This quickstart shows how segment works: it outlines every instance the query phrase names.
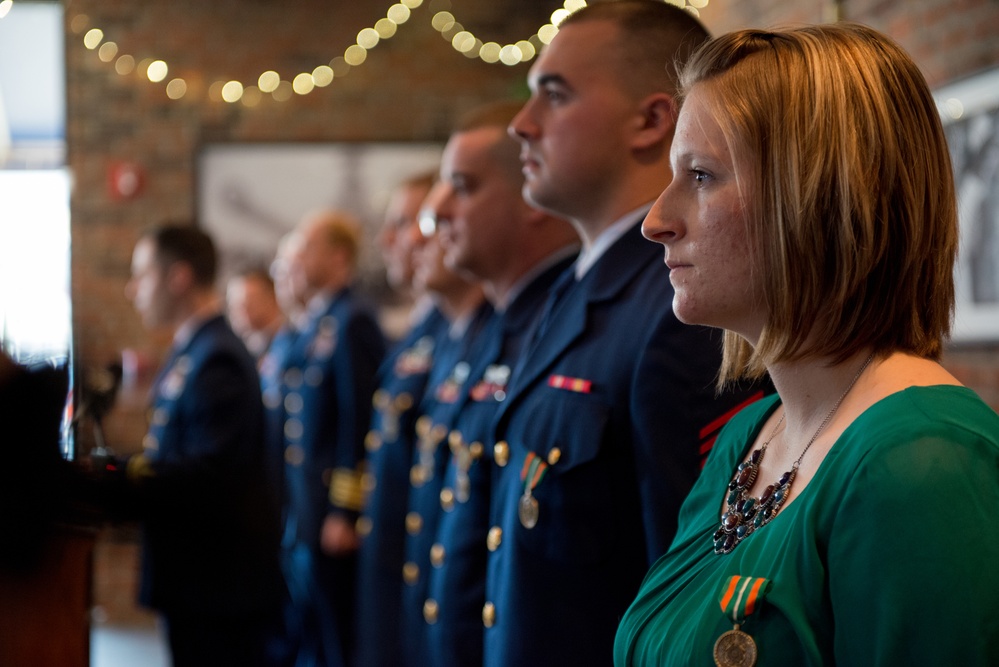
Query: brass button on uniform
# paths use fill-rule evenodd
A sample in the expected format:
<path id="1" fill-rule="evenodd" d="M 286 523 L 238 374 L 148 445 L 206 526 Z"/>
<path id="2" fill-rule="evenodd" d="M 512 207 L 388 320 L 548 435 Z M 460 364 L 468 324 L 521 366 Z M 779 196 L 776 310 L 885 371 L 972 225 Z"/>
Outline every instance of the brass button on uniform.
<path id="1" fill-rule="evenodd" d="M 448 440 L 449 446 L 452 451 L 455 451 L 461 447 L 464 443 L 461 432 L 456 430 L 452 430 L 448 435 Z"/>
<path id="2" fill-rule="evenodd" d="M 424 438 L 429 435 L 432 425 L 432 418 L 427 415 L 423 415 L 417 419 L 415 426 L 415 430 L 419 438 Z"/>
<path id="3" fill-rule="evenodd" d="M 484 450 L 484 448 L 481 442 L 473 442 L 469 447 L 469 452 L 473 460 L 474 459 L 478 459 L 482 457 Z"/>
<path id="4" fill-rule="evenodd" d="M 443 545 L 439 543 L 435 543 L 430 550 L 430 559 L 433 566 L 438 568 L 442 566 L 444 563 L 446 553 Z"/>
<path id="5" fill-rule="evenodd" d="M 498 441 L 494 447 L 494 459 L 499 467 L 503 467 L 507 465 L 509 458 L 509 444 L 505 441 Z"/>
<path id="6" fill-rule="evenodd" d="M 483 623 L 486 628 L 492 628 L 495 622 L 496 612 L 495 605 L 491 602 L 486 602 L 483 607 L 482 612 L 482 617 Z"/>
<path id="7" fill-rule="evenodd" d="M 378 450 L 382 444 L 382 440 L 379 433 L 375 430 L 371 430 L 366 434 L 364 443 L 366 451 L 370 453 Z"/>
<path id="8" fill-rule="evenodd" d="M 410 476 L 410 484 L 415 487 L 420 487 L 426 482 L 424 468 L 418 464 L 411 467 Z"/>
<path id="9" fill-rule="evenodd" d="M 302 464 L 304 460 L 304 451 L 299 445 L 292 445 L 287 447 L 284 454 L 285 462 L 289 465 L 294 466 L 298 466 Z"/>
<path id="10" fill-rule="evenodd" d="M 440 493 L 440 500 L 442 509 L 449 512 L 453 510 L 455 501 L 453 490 L 449 488 L 443 488 Z"/>
<path id="11" fill-rule="evenodd" d="M 401 392 L 395 399 L 394 403 L 397 410 L 403 412 L 412 408 L 414 401 L 412 395 L 406 392 Z"/>
<path id="12" fill-rule="evenodd" d="M 412 585 L 416 584 L 419 578 L 419 566 L 415 563 L 410 561 L 405 563 L 403 567 L 403 576 L 404 582 L 408 585 Z"/>
<path id="13" fill-rule="evenodd" d="M 422 518 L 420 514 L 416 512 L 410 512 L 406 515 L 405 522 L 406 530 L 410 535 L 415 536 L 419 534 L 422 528 Z"/>
<path id="14" fill-rule="evenodd" d="M 498 526 L 493 526 L 489 531 L 487 535 L 487 547 L 489 551 L 493 552 L 497 550 L 502 541 L 502 529 Z"/>
<path id="15" fill-rule="evenodd" d="M 549 465 L 554 465 L 560 460 L 561 454 L 561 450 L 557 447 L 553 447 L 548 454 L 547 460 Z"/>
<path id="16" fill-rule="evenodd" d="M 300 393 L 289 393 L 284 400 L 284 407 L 289 414 L 296 414 L 302 411 L 304 405 L 304 401 Z"/>
<path id="17" fill-rule="evenodd" d="M 438 603 L 432 599 L 427 599 L 424 604 L 423 609 L 423 613 L 425 620 L 428 624 L 432 624 L 436 623 L 438 616 Z"/>
<path id="18" fill-rule="evenodd" d="M 281 404 L 281 396 L 279 392 L 271 390 L 263 393 L 263 404 L 269 409 L 277 409 Z"/>
<path id="19" fill-rule="evenodd" d="M 301 438 L 304 430 L 302 422 L 297 419 L 293 418 L 286 420 L 284 428 L 284 434 L 287 439 L 294 440 Z"/>

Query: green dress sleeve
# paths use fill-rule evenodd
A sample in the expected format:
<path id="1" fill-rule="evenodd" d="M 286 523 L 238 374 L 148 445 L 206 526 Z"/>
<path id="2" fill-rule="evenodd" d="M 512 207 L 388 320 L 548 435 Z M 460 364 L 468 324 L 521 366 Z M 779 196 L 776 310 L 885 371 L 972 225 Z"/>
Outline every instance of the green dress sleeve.
<path id="1" fill-rule="evenodd" d="M 974 421 L 946 424 L 918 418 L 923 406 L 911 404 L 914 417 L 907 427 L 917 432 L 889 434 L 867 432 L 867 437 L 887 437 L 893 444 L 871 448 L 856 469 L 834 514 L 827 553 L 829 602 L 835 625 L 832 639 L 836 665 L 999 665 L 999 486 L 996 482 L 999 454 L 995 444 L 994 422 L 976 430 Z"/>

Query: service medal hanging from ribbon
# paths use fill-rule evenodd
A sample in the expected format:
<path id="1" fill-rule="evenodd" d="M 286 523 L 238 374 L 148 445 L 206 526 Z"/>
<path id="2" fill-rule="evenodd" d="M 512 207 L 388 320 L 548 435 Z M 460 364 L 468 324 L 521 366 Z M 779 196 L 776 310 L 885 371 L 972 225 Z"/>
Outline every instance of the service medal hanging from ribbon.
<path id="1" fill-rule="evenodd" d="M 529 530 L 537 525 L 539 514 L 539 505 L 537 499 L 533 497 L 533 489 L 541 482 L 549 465 L 539 456 L 533 452 L 528 452 L 521 475 L 521 479 L 523 483 L 523 493 L 519 500 L 518 513 L 522 525 Z"/>
<path id="2" fill-rule="evenodd" d="M 719 599 L 721 610 L 734 624 L 733 629 L 722 634 L 714 644 L 713 655 L 715 663 L 718 667 L 754 667 L 757 657 L 757 646 L 751 636 L 739 629 L 745 620 L 758 609 L 770 588 L 770 580 L 764 578 L 735 575 L 728 578 L 722 588 Z"/>

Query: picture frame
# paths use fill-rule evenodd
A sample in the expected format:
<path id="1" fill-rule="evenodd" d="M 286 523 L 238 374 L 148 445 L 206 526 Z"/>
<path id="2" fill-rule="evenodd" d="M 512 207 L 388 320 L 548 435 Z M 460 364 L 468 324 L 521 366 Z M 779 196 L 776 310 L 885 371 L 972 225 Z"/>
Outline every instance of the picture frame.
<path id="1" fill-rule="evenodd" d="M 359 263 L 359 280 L 375 293 L 384 285 L 384 268 L 375 244 L 389 198 L 397 185 L 408 178 L 437 168 L 443 144 L 429 142 L 386 142 L 256 143 L 220 142 L 203 144 L 198 151 L 196 170 L 197 178 L 196 203 L 198 224 L 213 237 L 220 255 L 220 283 L 242 270 L 269 267 L 281 238 L 292 230 L 309 212 L 329 208 L 344 210 L 356 216 L 362 226 L 364 235 Z"/>
<path id="2" fill-rule="evenodd" d="M 959 257 L 955 268 L 956 310 L 951 342 L 956 344 L 992 342 L 999 341 L 999 66 L 940 88 L 934 94 L 950 148 L 958 200 L 960 235 Z"/>

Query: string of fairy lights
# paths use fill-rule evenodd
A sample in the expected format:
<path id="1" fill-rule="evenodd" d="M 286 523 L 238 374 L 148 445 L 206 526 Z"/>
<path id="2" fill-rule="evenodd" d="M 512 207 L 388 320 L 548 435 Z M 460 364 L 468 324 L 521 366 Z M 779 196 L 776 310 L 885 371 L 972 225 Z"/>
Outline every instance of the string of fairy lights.
<path id="1" fill-rule="evenodd" d="M 410 20 L 413 11 L 423 5 L 423 0 L 401 0 L 389 7 L 384 17 L 357 33 L 356 40 L 339 55 L 309 71 L 300 72 L 289 78 L 284 78 L 274 69 L 265 70 L 252 82 L 217 77 L 207 88 L 209 99 L 252 107 L 268 96 L 279 102 L 289 100 L 295 95 L 306 95 L 318 88 L 324 88 L 365 62 L 369 51 L 397 34 L 398 30 Z M 564 0 L 563 6 L 552 13 L 549 20 L 528 38 L 505 44 L 483 40 L 458 20 L 449 0 L 430 0 L 431 26 L 459 53 L 469 59 L 477 58 L 485 63 L 512 66 L 528 62 L 554 37 L 562 20 L 586 5 L 586 0 Z M 150 57 L 139 59 L 121 50 L 117 42 L 110 39 L 101 27 L 93 25 L 90 17 L 81 13 L 69 17 L 69 30 L 80 37 L 85 48 L 96 53 L 98 59 L 122 76 L 137 75 L 135 79 L 163 85 L 167 97 L 172 100 L 180 100 L 188 96 L 190 86 L 184 77 L 171 75 L 171 66 L 165 59 Z M 707 6 L 709 0 L 663 0 L 699 15 L 697 11 Z M 12 10 L 13 0 L 0 0 L 0 20 Z"/>

